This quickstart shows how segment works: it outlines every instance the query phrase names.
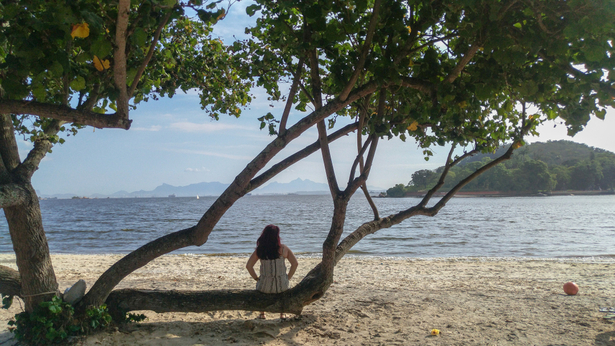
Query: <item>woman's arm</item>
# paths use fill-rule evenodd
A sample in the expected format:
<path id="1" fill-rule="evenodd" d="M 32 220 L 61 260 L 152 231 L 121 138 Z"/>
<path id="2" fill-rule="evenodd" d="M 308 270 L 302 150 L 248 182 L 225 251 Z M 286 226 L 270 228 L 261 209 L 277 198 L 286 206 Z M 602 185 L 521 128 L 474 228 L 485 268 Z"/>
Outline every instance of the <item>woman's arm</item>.
<path id="1" fill-rule="evenodd" d="M 287 252 L 287 256 L 286 257 L 289 261 L 291 265 L 291 266 L 288 273 L 288 279 L 290 280 L 294 274 L 298 266 L 298 262 L 292 251 L 287 247 L 286 248 Z"/>
<path id="2" fill-rule="evenodd" d="M 254 251 L 254 252 L 250 257 L 246 265 L 246 268 L 253 279 L 257 281 L 260 279 L 259 278 L 255 272 L 254 267 L 254 266 L 258 260 L 258 257 L 256 251 Z"/>

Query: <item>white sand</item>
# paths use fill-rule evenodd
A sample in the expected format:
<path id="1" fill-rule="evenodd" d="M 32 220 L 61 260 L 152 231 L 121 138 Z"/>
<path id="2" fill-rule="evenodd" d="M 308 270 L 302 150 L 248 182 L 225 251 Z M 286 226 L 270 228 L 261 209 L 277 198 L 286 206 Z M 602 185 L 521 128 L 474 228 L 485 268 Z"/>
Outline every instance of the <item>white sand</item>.
<path id="1" fill-rule="evenodd" d="M 615 290 L 614 261 L 596 259 L 574 260 L 451 259 L 418 259 L 347 257 L 336 267 L 335 282 L 322 299 L 306 307 L 300 317 L 280 321 L 277 314 L 267 314 L 268 320 L 255 320 L 256 313 L 245 311 L 224 311 L 212 313 L 173 313 L 157 314 L 146 310 L 147 320 L 124 329 L 91 336 L 80 343 L 84 345 L 253 345 L 257 344 L 272 345 L 615 345 L 615 323 L 604 318 L 598 307 L 615 307 Z M 244 268 L 247 258 L 185 255 L 168 255 L 158 259 L 130 275 L 117 286 L 151 289 L 253 289 L 254 283 Z M 90 287 L 95 279 L 121 256 L 114 255 L 54 255 L 53 260 L 57 276 L 62 290 L 83 277 Z M 2 342 L 13 337 L 6 330 L 6 322 L 24 306 L 17 300 L 11 309 L 0 311 L 0 345 L 11 345 L 14 341 Z M 296 284 L 319 260 L 312 258 L 299 258 L 300 268 L 290 284 Z M 562 285 L 568 281 L 574 281 L 581 287 L 578 296 L 563 295 Z M 15 268 L 13 255 L 0 255 L 0 263 Z M 431 336 L 430 331 L 436 327 L 442 333 L 438 336 Z"/>

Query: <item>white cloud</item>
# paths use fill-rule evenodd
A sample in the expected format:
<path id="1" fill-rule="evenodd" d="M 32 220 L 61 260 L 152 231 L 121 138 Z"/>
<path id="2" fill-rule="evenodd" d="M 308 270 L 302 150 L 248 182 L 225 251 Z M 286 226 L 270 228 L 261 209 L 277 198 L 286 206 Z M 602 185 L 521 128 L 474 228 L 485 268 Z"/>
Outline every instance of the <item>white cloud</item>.
<path id="1" fill-rule="evenodd" d="M 200 167 L 202 168 L 187 168 L 186 167 L 185 172 L 210 172 L 210 170 L 204 167 Z"/>
<path id="2" fill-rule="evenodd" d="M 156 132 L 161 130 L 162 128 L 162 126 L 158 125 L 153 125 L 149 127 L 139 127 L 131 128 L 131 130 L 138 131 L 152 131 Z"/>
<path id="3" fill-rule="evenodd" d="M 209 133 L 218 131 L 231 130 L 249 130 L 249 128 L 237 125 L 225 124 L 220 123 L 216 122 L 203 123 L 183 122 L 178 122 L 170 124 L 170 128 L 184 132 L 190 132 Z"/>

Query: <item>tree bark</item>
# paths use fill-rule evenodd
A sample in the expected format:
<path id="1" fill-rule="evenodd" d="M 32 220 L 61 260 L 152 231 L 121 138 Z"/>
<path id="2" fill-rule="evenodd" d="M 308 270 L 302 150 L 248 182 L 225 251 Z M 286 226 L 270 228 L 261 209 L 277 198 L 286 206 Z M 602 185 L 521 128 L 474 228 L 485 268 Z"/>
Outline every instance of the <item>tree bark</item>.
<path id="1" fill-rule="evenodd" d="M 22 195 L 19 203 L 4 207 L 4 213 L 7 221 L 12 242 L 16 257 L 16 262 L 21 280 L 21 295 L 24 299 L 26 311 L 31 311 L 41 302 L 47 300 L 58 292 L 58 286 L 50 257 L 48 243 L 44 232 L 38 197 L 30 182 L 28 174 L 24 175 L 13 174 L 20 169 L 19 156 L 11 117 L 7 115 L 0 115 L 0 153 L 2 157 L 2 165 L 0 165 L 0 183 L 18 185 Z"/>
<path id="2" fill-rule="evenodd" d="M 114 128 L 129 129 L 132 121 L 124 117 L 118 116 L 118 114 L 101 114 L 86 110 L 79 110 L 63 105 L 57 105 L 38 102 L 34 101 L 12 100 L 1 99 L 0 102 L 0 113 L 28 114 L 37 116 L 43 118 L 50 118 L 83 125 L 89 125 L 98 128 Z"/>
<path id="3" fill-rule="evenodd" d="M 25 299 L 26 311 L 31 311 L 41 302 L 47 300 L 58 293 L 58 286 L 50 257 L 48 244 L 43 228 L 41 214 L 37 196 L 31 184 L 24 182 L 23 187 L 29 192 L 25 203 L 3 209 L 7 220 L 13 246 L 16 256 L 16 262 L 22 282 L 22 295 Z"/>
<path id="4" fill-rule="evenodd" d="M 21 297 L 21 282 L 19 272 L 11 268 L 4 266 L 0 265 L 0 294 L 7 296 L 16 296 Z"/>

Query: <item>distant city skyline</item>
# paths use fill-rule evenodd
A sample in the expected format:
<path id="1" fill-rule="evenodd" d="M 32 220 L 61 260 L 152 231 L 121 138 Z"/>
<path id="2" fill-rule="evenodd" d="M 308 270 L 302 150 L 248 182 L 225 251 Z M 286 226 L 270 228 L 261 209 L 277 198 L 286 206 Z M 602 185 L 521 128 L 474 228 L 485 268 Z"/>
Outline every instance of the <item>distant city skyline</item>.
<path id="1" fill-rule="evenodd" d="M 75 136 L 68 137 L 65 144 L 55 146 L 52 153 L 48 154 L 33 177 L 34 188 L 42 194 L 50 195 L 64 193 L 86 196 L 98 193 L 107 195 L 119 191 L 152 190 L 163 183 L 180 186 L 204 182 L 230 183 L 246 164 L 273 139 L 265 130 L 260 130 L 257 118 L 269 112 L 279 116 L 283 108 L 282 104 L 271 104 L 263 90 L 254 90 L 255 99 L 238 119 L 222 115 L 219 121 L 212 121 L 205 111 L 201 111 L 197 92 L 191 91 L 185 94 L 180 91 L 175 97 L 139 104 L 136 110 L 131 111 L 132 126 L 129 131 L 113 129 L 95 130 L 90 127 L 83 129 Z M 403 142 L 397 138 L 380 142 L 368 185 L 386 188 L 399 183 L 407 183 L 415 170 L 433 169 L 443 165 L 449 149 L 445 147 L 434 147 L 435 156 L 425 162 L 421 149 L 413 141 Z M 615 152 L 615 140 L 611 139 L 615 126 L 615 110 L 609 109 L 605 120 L 592 119 L 585 130 L 572 138 L 566 136 L 565 126 L 551 122 L 540 127 L 541 137 L 528 138 L 528 142 L 566 139 Z M 243 27 L 254 24 L 255 18 L 245 15 L 245 8 L 251 2 L 236 2 L 224 20 L 217 24 L 214 31 L 226 44 L 245 37 Z M 325 184 L 326 179 L 319 151 L 271 179 L 284 184 L 299 178 Z M 356 151 L 356 138 L 352 135 L 332 143 L 332 153 L 341 186 L 345 182 Z M 316 128 L 312 128 L 303 136 L 292 142 L 272 164 L 317 140 Z M 18 136 L 21 159 L 25 158 L 32 145 Z M 288 120 L 291 125 L 301 117 L 300 112 L 292 112 Z M 349 119 L 337 118 L 340 126 L 347 123 Z"/>

